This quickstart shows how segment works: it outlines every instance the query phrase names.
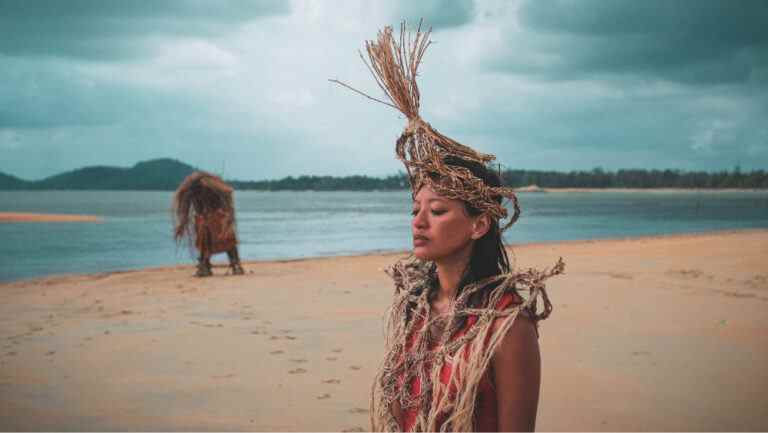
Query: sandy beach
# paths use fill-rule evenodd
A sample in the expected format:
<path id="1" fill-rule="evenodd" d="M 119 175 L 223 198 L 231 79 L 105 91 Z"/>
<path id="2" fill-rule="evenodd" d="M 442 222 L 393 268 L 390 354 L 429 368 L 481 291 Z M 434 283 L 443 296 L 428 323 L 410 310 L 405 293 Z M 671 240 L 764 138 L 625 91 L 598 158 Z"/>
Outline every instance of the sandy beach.
<path id="1" fill-rule="evenodd" d="M 294 261 L 245 263 L 246 276 L 229 276 L 225 267 L 217 267 L 213 278 L 196 279 L 193 265 L 104 274 L 49 277 L 0 285 L 0 430 L 367 430 L 370 382 L 382 355 L 382 317 L 391 297 L 391 285 L 382 269 L 403 254 L 387 254 Z M 543 380 L 537 430 L 628 430 L 768 430 L 768 259 L 768 230 L 601 241 L 585 241 L 527 245 L 514 248 L 518 268 L 551 266 L 561 255 L 567 262 L 566 275 L 552 280 L 548 289 L 556 310 L 541 326 Z"/>
<path id="2" fill-rule="evenodd" d="M 17 222 L 100 222 L 104 221 L 101 217 L 89 215 L 59 214 L 26 213 L 18 212 L 0 212 L 0 223 Z"/>

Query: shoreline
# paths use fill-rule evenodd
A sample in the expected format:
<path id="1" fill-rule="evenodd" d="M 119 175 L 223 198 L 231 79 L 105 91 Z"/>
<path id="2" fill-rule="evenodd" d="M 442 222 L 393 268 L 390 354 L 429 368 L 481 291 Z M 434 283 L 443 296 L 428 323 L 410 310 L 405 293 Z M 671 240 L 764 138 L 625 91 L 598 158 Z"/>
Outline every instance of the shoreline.
<path id="1" fill-rule="evenodd" d="M 507 251 L 513 254 L 516 249 L 521 248 L 552 247 L 560 245 L 586 245 L 620 243 L 639 241 L 668 240 L 672 241 L 735 235 L 752 235 L 768 234 L 768 228 L 747 228 L 745 229 L 727 229 L 697 232 L 647 235 L 590 239 L 539 241 L 510 244 L 505 244 Z M 111 275 L 145 272 L 175 271 L 188 268 L 194 268 L 195 264 L 191 262 L 184 264 L 173 264 L 124 269 L 100 272 L 87 272 L 81 273 L 75 272 L 51 274 L 11 280 L 0 281 L 0 287 L 17 284 L 28 283 L 39 283 L 51 279 L 59 280 L 82 277 L 107 277 Z M 318 256 L 277 259 L 251 260 L 243 260 L 242 265 L 270 265 L 325 261 L 347 258 L 386 257 L 401 257 L 409 254 L 411 250 L 373 250 L 359 253 Z M 212 261 L 213 269 L 228 269 L 228 262 L 220 255 L 216 255 L 217 261 Z"/>
<path id="2" fill-rule="evenodd" d="M 99 223 L 104 221 L 103 217 L 91 215 L 69 214 L 32 213 L 24 212 L 0 212 L 0 223 L 24 223 L 47 222 L 90 222 Z"/>

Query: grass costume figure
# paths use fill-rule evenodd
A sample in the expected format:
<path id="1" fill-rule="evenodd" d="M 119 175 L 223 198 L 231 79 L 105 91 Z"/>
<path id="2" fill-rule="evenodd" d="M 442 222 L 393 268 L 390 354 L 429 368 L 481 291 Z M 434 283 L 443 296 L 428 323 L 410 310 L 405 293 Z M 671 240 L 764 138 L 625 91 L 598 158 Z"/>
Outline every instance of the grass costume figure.
<path id="1" fill-rule="evenodd" d="M 174 238 L 177 243 L 187 242 L 190 247 L 194 246 L 198 253 L 197 277 L 212 276 L 211 256 L 216 253 L 227 252 L 232 273 L 241 276 L 244 272 L 238 255 L 235 216 L 233 198 L 233 188 L 217 176 L 201 171 L 197 171 L 186 177 L 176 191 L 173 200 L 172 211 L 174 222 Z"/>
<path id="2" fill-rule="evenodd" d="M 548 317 L 552 309 L 545 287 L 545 280 L 564 271 L 562 258 L 550 270 L 512 270 L 500 235 L 519 218 L 520 208 L 513 190 L 504 186 L 488 165 L 496 157 L 480 153 L 439 133 L 419 116 L 420 96 L 416 80 L 418 68 L 430 41 L 430 31 L 409 33 L 403 22 L 398 39 L 389 26 L 379 32 L 377 41 L 366 41 L 367 58 L 361 57 L 389 101 L 377 99 L 337 80 L 331 81 L 400 111 L 409 122 L 395 145 L 396 156 L 407 169 L 414 200 L 413 220 L 414 254 L 394 264 L 388 271 L 395 284 L 394 297 L 387 319 L 384 360 L 375 378 L 371 395 L 371 430 L 376 431 L 464 431 L 534 428 L 539 389 L 538 322 Z M 466 233 L 466 241 L 444 255 L 439 251 L 457 232 Z M 515 376 L 534 376 L 529 387 L 514 388 Z M 530 359 L 531 368 L 511 369 L 519 357 Z M 528 412 L 517 411 L 518 401 L 527 402 Z M 528 340 L 514 340 L 522 332 L 528 332 Z M 449 261 L 463 253 L 467 261 Z M 511 216 L 502 201 L 507 199 L 512 211 Z M 446 283 L 455 269 L 453 285 Z M 526 397 L 528 388 L 534 397 Z"/>

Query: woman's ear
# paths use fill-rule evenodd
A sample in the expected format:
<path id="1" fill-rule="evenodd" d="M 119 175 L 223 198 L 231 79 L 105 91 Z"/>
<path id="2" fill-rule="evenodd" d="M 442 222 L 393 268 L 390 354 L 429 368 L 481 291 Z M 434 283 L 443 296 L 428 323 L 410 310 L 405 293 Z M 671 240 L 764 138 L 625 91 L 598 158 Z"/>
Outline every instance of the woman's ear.
<path id="1" fill-rule="evenodd" d="M 475 218 L 472 227 L 471 239 L 476 240 L 482 237 L 487 233 L 491 226 L 491 220 L 488 214 L 484 213 Z"/>

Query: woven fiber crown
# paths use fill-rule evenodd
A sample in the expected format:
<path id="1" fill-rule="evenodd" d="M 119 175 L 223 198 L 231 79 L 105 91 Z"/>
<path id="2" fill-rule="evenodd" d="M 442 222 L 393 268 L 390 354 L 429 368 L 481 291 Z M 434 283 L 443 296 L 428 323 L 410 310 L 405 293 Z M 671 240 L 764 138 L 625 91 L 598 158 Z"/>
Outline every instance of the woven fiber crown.
<path id="1" fill-rule="evenodd" d="M 405 166 L 414 196 L 425 185 L 446 198 L 462 200 L 478 210 L 500 220 L 510 217 L 504 225 L 500 224 L 500 231 L 505 230 L 518 220 L 520 213 L 519 204 L 512 188 L 488 185 L 466 168 L 450 164 L 445 161 L 457 158 L 486 166 L 495 159 L 494 155 L 480 153 L 440 133 L 419 116 L 420 95 L 416 79 L 419 66 L 430 43 L 431 30 L 421 31 L 421 21 L 415 32 L 410 32 L 403 21 L 398 39 L 394 37 L 392 26 L 388 26 L 378 32 L 376 41 L 366 41 L 365 46 L 368 60 L 360 53 L 361 58 L 390 102 L 374 98 L 338 80 L 330 80 L 371 99 L 397 109 L 407 117 L 408 124 L 396 143 L 396 156 Z M 511 217 L 503 204 L 503 199 L 509 199 L 513 209 Z"/>

